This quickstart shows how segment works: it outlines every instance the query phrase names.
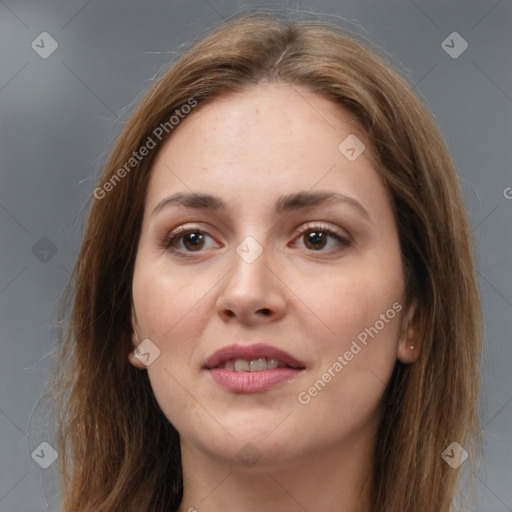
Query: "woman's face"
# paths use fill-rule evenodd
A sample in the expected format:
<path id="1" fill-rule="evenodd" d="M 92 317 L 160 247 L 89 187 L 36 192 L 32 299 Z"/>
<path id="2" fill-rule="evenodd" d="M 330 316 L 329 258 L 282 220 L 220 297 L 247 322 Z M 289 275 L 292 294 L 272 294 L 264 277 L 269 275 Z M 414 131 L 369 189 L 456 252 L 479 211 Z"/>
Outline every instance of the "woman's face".
<path id="1" fill-rule="evenodd" d="M 133 278 L 134 346 L 145 340 L 140 358 L 129 358 L 133 365 L 147 369 L 154 393 L 161 409 L 180 434 L 183 449 L 195 450 L 227 463 L 284 467 L 298 457 L 311 456 L 365 442 L 373 436 L 378 422 L 379 402 L 397 359 L 411 363 L 417 356 L 418 346 L 411 350 L 411 329 L 404 328 L 409 315 L 405 309 L 404 280 L 397 229 L 386 190 L 370 160 L 368 143 L 348 117 L 333 102 L 302 87 L 261 83 L 247 92 L 226 95 L 196 110 L 174 128 L 175 132 L 161 149 L 153 165 Z M 227 346 L 218 359 L 210 357 Z"/>

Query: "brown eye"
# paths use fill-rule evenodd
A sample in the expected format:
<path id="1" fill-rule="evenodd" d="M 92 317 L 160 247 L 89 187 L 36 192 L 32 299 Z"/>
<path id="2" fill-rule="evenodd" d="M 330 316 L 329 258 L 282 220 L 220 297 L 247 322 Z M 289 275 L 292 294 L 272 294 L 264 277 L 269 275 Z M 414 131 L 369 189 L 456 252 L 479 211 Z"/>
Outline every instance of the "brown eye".
<path id="1" fill-rule="evenodd" d="M 202 233 L 196 232 L 189 232 L 183 236 L 183 245 L 187 250 L 194 251 L 202 249 L 205 243 L 204 236 Z"/>
<path id="2" fill-rule="evenodd" d="M 327 238 L 326 234 L 322 231 L 318 230 L 309 230 L 304 233 L 304 240 L 305 244 L 308 249 L 316 250 L 323 249 L 327 243 Z"/>
<path id="3" fill-rule="evenodd" d="M 297 243 L 305 249 L 310 251 L 328 254 L 334 252 L 342 250 L 350 246 L 351 244 L 348 238 L 347 239 L 330 228 L 319 225 L 310 224 L 299 232 L 295 243 Z"/>
<path id="4" fill-rule="evenodd" d="M 162 247 L 167 250 L 176 254 L 186 256 L 186 254 L 203 252 L 204 249 L 215 246 L 213 238 L 205 232 L 197 229 L 185 229 L 181 228 L 168 235 L 162 242 Z M 208 247 L 208 239 L 210 239 L 210 244 Z"/>

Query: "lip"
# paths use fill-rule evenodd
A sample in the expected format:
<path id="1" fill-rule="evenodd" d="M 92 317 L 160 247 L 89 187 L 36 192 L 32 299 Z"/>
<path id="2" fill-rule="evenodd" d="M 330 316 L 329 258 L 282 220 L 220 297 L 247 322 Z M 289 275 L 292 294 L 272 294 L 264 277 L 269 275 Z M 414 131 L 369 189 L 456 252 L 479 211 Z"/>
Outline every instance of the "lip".
<path id="1" fill-rule="evenodd" d="M 304 369 L 304 364 L 290 354 L 278 348 L 268 345 L 259 343 L 248 345 L 237 343 L 222 348 L 218 350 L 211 355 L 204 361 L 203 368 L 211 370 L 228 361 L 239 359 L 251 360 L 261 358 L 272 358 L 281 361 L 293 369 Z M 262 373 L 272 371 L 270 370 L 264 370 Z M 259 372 L 246 372 L 249 373 L 261 373 Z"/>
<path id="2" fill-rule="evenodd" d="M 218 368 L 207 370 L 213 381 L 230 391 L 241 393 L 258 393 L 266 391 L 272 388 L 283 381 L 290 381 L 306 370 L 304 369 L 297 369 L 285 367 L 259 371 L 255 372 L 239 372 Z"/>
<path id="3" fill-rule="evenodd" d="M 305 371 L 305 365 L 290 354 L 280 349 L 264 344 L 256 344 L 246 345 L 238 343 L 227 346 L 215 352 L 204 361 L 203 369 L 207 370 L 214 382 L 230 391 L 242 393 L 255 393 L 267 391 L 283 381 L 289 381 Z M 253 372 L 237 372 L 217 367 L 227 361 L 239 359 L 253 360 L 261 357 L 272 358 L 285 363 L 289 367 L 280 367 L 272 369 Z"/>

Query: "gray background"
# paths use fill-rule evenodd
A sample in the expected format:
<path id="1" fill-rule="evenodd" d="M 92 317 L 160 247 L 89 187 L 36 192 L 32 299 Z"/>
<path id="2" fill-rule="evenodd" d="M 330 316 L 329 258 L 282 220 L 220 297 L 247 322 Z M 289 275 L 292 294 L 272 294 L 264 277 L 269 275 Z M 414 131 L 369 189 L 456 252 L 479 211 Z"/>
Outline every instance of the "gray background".
<path id="1" fill-rule="evenodd" d="M 236 11 L 241 6 L 233 0 L 148 1 L 104 0 L 41 1 L 0 0 L 0 146 L 1 150 L 0 225 L 1 229 L 0 284 L 0 512 L 58 510 L 58 491 L 55 487 L 55 465 L 42 470 L 30 455 L 46 439 L 35 427 L 33 409 L 47 377 L 53 340 L 53 311 L 77 253 L 84 218 L 77 215 L 93 189 L 111 144 L 136 101 L 185 44 Z M 511 312 L 512 308 L 511 249 L 512 182 L 510 152 L 512 111 L 511 0 L 441 2 L 421 0 L 348 1 L 256 2 L 241 5 L 297 9 L 334 15 L 341 25 L 362 33 L 388 52 L 423 97 L 436 118 L 450 148 L 460 176 L 480 254 L 478 268 L 485 313 L 485 350 L 482 362 L 484 386 L 481 407 L 485 436 L 485 457 L 478 474 L 475 501 L 470 509 L 495 512 L 512 511 L 512 373 Z M 46 30 L 60 45 L 52 55 L 43 60 L 30 46 Z M 468 49 L 454 60 L 440 45 L 455 30 L 468 42 Z"/>

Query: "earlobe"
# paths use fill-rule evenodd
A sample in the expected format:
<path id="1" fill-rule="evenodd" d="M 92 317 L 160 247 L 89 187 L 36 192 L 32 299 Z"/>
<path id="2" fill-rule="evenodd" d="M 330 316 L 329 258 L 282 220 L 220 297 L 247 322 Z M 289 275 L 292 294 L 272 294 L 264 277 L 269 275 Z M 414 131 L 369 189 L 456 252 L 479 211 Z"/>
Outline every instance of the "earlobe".
<path id="1" fill-rule="evenodd" d="M 399 343 L 397 356 L 400 361 L 405 364 L 410 364 L 416 361 L 420 355 L 421 347 L 421 336 L 419 324 L 419 319 L 418 300 L 414 298 L 404 315 Z"/>
<path id="2" fill-rule="evenodd" d="M 130 363 L 131 364 L 135 367 L 139 369 L 145 369 L 146 367 L 138 358 L 135 354 L 136 353 L 132 350 L 128 355 L 128 359 Z"/>

